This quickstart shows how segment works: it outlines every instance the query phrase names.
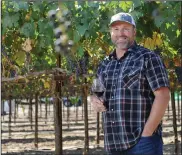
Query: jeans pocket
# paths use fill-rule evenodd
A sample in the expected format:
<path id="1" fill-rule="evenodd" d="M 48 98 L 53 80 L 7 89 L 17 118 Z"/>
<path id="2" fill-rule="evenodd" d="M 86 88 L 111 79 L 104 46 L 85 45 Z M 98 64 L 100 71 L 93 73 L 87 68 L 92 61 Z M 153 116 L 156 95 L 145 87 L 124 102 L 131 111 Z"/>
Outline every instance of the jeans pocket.
<path id="1" fill-rule="evenodd" d="M 132 148 L 129 150 L 128 149 L 127 155 L 155 155 L 155 148 L 152 140 L 152 136 L 147 136 L 149 137 L 141 137 L 137 144 Z"/>
<path id="2" fill-rule="evenodd" d="M 154 135 L 145 137 L 140 137 L 140 139 L 137 144 L 127 151 L 127 155 L 163 155 L 162 146 L 162 141 L 161 143 L 159 135 L 155 135 L 157 134 Z"/>
<path id="3" fill-rule="evenodd" d="M 140 142 L 139 140 L 140 146 L 141 151 L 142 149 L 142 154 L 145 155 L 155 155 L 157 151 L 156 150 L 155 144 L 154 140 L 156 135 L 150 135 L 152 136 L 141 137 Z"/>

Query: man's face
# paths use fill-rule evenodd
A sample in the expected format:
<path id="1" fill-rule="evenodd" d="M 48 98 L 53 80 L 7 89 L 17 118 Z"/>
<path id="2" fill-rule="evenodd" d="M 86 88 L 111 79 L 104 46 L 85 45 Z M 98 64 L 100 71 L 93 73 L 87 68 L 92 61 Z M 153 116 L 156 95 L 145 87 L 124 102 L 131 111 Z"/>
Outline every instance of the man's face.
<path id="1" fill-rule="evenodd" d="M 115 43 L 116 47 L 117 48 L 123 50 L 125 50 L 130 47 L 134 40 L 136 33 L 136 31 L 134 27 L 130 24 L 125 22 L 119 22 L 121 21 L 117 22 L 116 22 L 111 25 L 110 29 L 111 39 L 114 45 Z"/>

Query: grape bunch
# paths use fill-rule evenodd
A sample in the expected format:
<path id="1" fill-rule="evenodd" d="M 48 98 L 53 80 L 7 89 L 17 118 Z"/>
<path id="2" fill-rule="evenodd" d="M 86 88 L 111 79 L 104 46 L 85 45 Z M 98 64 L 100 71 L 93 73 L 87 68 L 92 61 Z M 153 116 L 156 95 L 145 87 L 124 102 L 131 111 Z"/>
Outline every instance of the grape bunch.
<path id="1" fill-rule="evenodd" d="M 81 74 L 86 74 L 88 69 L 89 59 L 89 55 L 87 51 L 85 51 L 84 53 L 84 57 L 83 55 L 82 59 L 79 60 L 79 65 L 81 70 Z"/>
<path id="2" fill-rule="evenodd" d="M 74 67 L 76 67 L 75 72 L 77 77 L 84 74 L 87 74 L 89 62 L 89 55 L 87 51 L 85 51 L 83 56 L 80 60 L 79 58 L 77 65 Z"/>
<path id="3" fill-rule="evenodd" d="M 1 46 L 1 54 L 7 57 L 8 57 L 6 51 L 5 53 L 5 48 L 2 44 Z"/>
<path id="4" fill-rule="evenodd" d="M 59 53 L 61 53 L 65 55 L 70 51 L 73 45 L 73 41 L 71 39 L 70 41 L 67 33 L 69 29 L 71 26 L 71 21 L 67 20 L 69 19 L 69 11 L 66 9 L 58 9 L 56 10 L 50 10 L 48 13 L 48 15 L 51 21 L 53 28 L 53 29 L 56 39 L 54 43 L 55 47 L 55 51 Z"/>
<path id="5" fill-rule="evenodd" d="M 71 71 L 76 74 L 76 77 L 81 76 L 79 75 L 87 74 L 89 62 L 89 55 L 87 51 L 85 51 L 83 57 L 78 60 L 74 60 L 70 57 L 66 57 L 67 59 L 66 58 L 67 62 L 67 69 Z"/>
<path id="6" fill-rule="evenodd" d="M 75 72 L 76 61 L 71 59 L 70 57 L 66 57 L 67 63 L 67 69 L 73 72 Z"/>
<path id="7" fill-rule="evenodd" d="M 13 78 L 17 76 L 16 70 L 12 69 L 14 70 L 10 70 L 10 77 Z"/>
<path id="8" fill-rule="evenodd" d="M 175 66 L 175 70 L 177 77 L 177 78 L 180 84 L 181 82 L 182 84 L 182 67 L 177 66 L 176 68 Z"/>

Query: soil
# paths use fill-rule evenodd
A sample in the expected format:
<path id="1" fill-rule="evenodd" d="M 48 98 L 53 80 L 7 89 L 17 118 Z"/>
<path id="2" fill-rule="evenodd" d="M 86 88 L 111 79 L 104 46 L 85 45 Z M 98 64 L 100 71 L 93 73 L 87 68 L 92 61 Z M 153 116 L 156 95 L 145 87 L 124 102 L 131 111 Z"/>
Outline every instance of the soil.
<path id="1" fill-rule="evenodd" d="M 18 114 L 15 118 L 13 113 L 11 119 L 12 121 L 10 127 L 11 134 L 9 131 L 9 115 L 1 115 L 1 151 L 3 155 L 13 154 L 18 155 L 50 155 L 54 154 L 55 147 L 54 122 L 54 118 L 53 105 L 49 103 L 48 107 L 47 120 L 45 114 L 45 104 L 41 104 L 41 109 L 39 105 L 39 118 L 38 135 L 39 139 L 38 148 L 35 148 L 34 141 L 34 129 L 35 129 L 34 125 L 35 123 L 33 118 L 33 129 L 31 126 L 30 119 L 28 115 L 28 105 L 19 105 L 18 110 Z M 78 113 L 76 113 L 76 107 L 70 107 L 70 116 L 68 121 L 67 118 L 67 107 L 63 106 L 63 126 L 62 124 L 63 132 L 63 154 L 67 155 L 78 154 L 83 154 L 84 148 L 84 123 L 83 119 L 84 119 L 82 111 L 82 106 L 78 107 Z M 89 129 L 89 154 L 95 154 L 102 155 L 106 154 L 103 147 L 103 134 L 104 133 L 100 132 L 100 144 L 96 146 L 96 114 L 89 105 L 88 107 Z M 163 133 L 164 151 L 164 155 L 170 155 L 174 154 L 175 150 L 174 139 L 174 135 L 172 123 L 173 120 L 171 108 L 170 107 L 169 115 L 167 110 L 163 122 Z M 181 124 L 180 119 L 177 120 L 178 130 L 179 154 L 181 154 Z M 33 105 L 33 117 L 35 113 L 35 108 L 34 110 L 35 105 Z"/>

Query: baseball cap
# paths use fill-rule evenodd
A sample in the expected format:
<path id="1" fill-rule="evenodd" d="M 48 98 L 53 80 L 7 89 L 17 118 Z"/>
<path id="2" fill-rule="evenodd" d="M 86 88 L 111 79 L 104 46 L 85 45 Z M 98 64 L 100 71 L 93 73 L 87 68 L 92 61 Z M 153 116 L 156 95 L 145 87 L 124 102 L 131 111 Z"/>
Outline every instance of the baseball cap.
<path id="1" fill-rule="evenodd" d="M 114 22 L 119 21 L 126 22 L 136 27 L 135 21 L 134 20 L 132 16 L 128 13 L 121 12 L 121 13 L 116 14 L 111 17 L 111 20 L 109 25 L 111 26 Z"/>

